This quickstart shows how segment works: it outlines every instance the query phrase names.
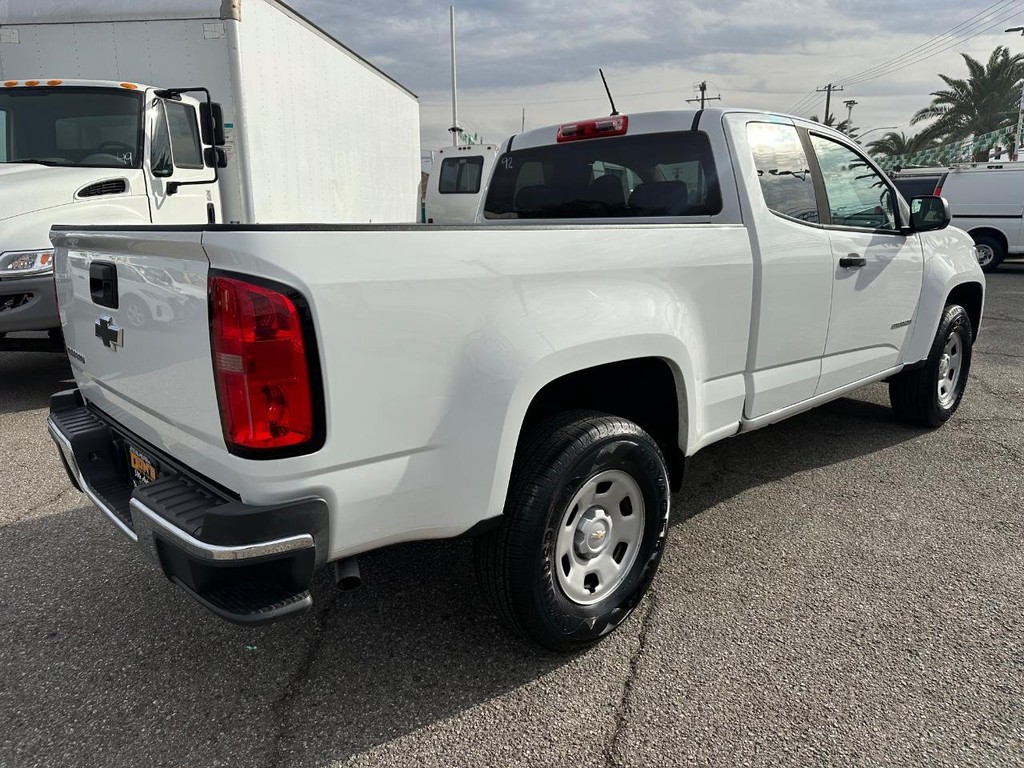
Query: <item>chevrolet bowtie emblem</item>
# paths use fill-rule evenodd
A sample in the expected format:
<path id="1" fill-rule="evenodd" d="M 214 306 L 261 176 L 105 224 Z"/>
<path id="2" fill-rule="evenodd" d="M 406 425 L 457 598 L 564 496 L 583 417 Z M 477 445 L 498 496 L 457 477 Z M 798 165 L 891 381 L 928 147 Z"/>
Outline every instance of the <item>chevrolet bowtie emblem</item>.
<path id="1" fill-rule="evenodd" d="M 606 535 L 606 531 L 602 529 L 596 529 L 591 534 L 592 539 L 599 542 L 604 540 Z"/>
<path id="2" fill-rule="evenodd" d="M 124 330 L 120 326 L 116 325 L 112 317 L 108 315 L 102 315 L 95 323 L 95 336 L 103 341 L 104 346 L 115 350 L 119 347 L 123 346 Z"/>

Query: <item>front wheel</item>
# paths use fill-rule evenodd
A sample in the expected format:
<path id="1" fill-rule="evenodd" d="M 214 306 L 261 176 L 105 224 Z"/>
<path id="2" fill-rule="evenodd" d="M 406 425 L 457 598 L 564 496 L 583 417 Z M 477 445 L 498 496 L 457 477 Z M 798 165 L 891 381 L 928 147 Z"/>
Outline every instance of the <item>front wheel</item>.
<path id="1" fill-rule="evenodd" d="M 518 452 L 501 527 L 475 540 L 475 566 L 483 595 L 507 625 L 545 647 L 559 651 L 576 650 L 594 642 L 620 625 L 639 603 L 654 577 L 664 546 L 669 508 L 669 481 L 664 459 L 654 440 L 637 425 L 618 417 L 579 412 L 546 421 L 525 437 Z"/>
<path id="2" fill-rule="evenodd" d="M 964 309 L 957 305 L 947 305 L 943 313 L 928 357 L 922 366 L 896 375 L 889 382 L 890 401 L 895 414 L 900 420 L 926 427 L 938 427 L 947 421 L 957 409 L 963 397 L 971 364 L 973 332 L 969 317 Z"/>

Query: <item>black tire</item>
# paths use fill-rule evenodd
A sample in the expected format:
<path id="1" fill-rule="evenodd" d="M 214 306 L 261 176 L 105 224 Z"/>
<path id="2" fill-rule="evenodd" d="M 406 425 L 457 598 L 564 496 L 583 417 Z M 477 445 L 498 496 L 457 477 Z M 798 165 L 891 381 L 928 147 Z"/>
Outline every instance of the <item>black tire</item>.
<path id="1" fill-rule="evenodd" d="M 474 555 L 477 577 L 485 599 L 511 629 L 553 651 L 571 651 L 590 645 L 620 625 L 638 605 L 655 575 L 663 551 L 669 511 L 669 481 L 665 461 L 655 441 L 638 426 L 622 418 L 579 411 L 548 420 L 526 434 L 517 452 L 501 527 L 476 538 Z M 598 591 L 594 603 L 583 605 L 570 598 L 561 581 L 560 566 L 567 580 L 569 566 L 556 553 L 566 531 L 578 536 L 585 516 L 603 513 L 596 501 L 575 519 L 569 507 L 579 493 L 606 485 L 597 476 L 629 476 L 621 480 L 643 504 L 642 515 L 632 518 L 634 508 L 621 500 L 617 506 L 628 511 L 609 512 L 609 527 L 616 515 L 622 529 L 610 527 L 595 540 L 604 552 L 590 557 L 616 557 L 621 570 L 603 598 Z M 627 526 L 643 526 L 635 532 L 635 542 L 611 544 Z M 582 536 L 589 542 L 590 528 Z"/>
<path id="2" fill-rule="evenodd" d="M 997 269 L 1006 256 L 1006 248 L 1000 239 L 992 235 L 986 234 L 971 235 L 979 252 L 979 265 L 983 272 L 989 273 Z"/>
<path id="3" fill-rule="evenodd" d="M 969 317 L 961 305 L 946 305 L 929 354 L 923 365 L 912 370 L 902 372 L 889 380 L 890 401 L 896 417 L 903 421 L 920 426 L 935 428 L 945 423 L 957 409 L 965 391 L 971 363 L 973 332 Z M 949 344 L 955 333 L 958 339 L 954 341 L 957 362 L 955 368 L 948 368 L 950 376 L 957 372 L 955 384 L 940 392 L 940 375 Z"/>

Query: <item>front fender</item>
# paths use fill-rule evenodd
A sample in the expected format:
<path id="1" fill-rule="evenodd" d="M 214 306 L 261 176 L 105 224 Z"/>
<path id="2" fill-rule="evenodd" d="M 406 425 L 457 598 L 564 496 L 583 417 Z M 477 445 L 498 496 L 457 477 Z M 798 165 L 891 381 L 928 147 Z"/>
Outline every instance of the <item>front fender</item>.
<path id="1" fill-rule="evenodd" d="M 985 286 L 985 277 L 978 264 L 973 241 L 967 233 L 955 227 L 949 227 L 941 231 L 920 233 L 924 256 L 924 274 L 921 294 L 910 333 L 904 345 L 901 363 L 913 364 L 924 360 L 929 353 L 946 301 L 953 289 L 962 284 L 975 283 Z"/>

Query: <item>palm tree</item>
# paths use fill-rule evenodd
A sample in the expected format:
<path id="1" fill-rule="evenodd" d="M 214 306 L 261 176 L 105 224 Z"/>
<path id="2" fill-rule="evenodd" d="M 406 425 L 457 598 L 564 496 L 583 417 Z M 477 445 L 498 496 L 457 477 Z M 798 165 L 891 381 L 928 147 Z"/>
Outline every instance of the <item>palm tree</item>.
<path id="1" fill-rule="evenodd" d="M 815 122 L 821 123 L 838 131 L 854 139 L 857 139 L 857 133 L 860 129 L 852 124 L 851 120 L 845 119 L 836 124 L 835 120 L 835 116 L 831 111 L 823 122 L 817 115 L 812 115 L 810 119 Z"/>
<path id="2" fill-rule="evenodd" d="M 933 92 L 932 104 L 918 111 L 911 120 L 912 124 L 935 120 L 921 132 L 931 139 L 959 140 L 991 132 L 1014 122 L 1018 113 L 1022 80 L 1024 76 L 1024 53 L 1011 56 L 1006 46 L 997 46 L 984 65 L 967 54 L 961 54 L 968 68 L 968 79 L 956 79 L 939 73 L 939 77 L 949 88 Z"/>
<path id="3" fill-rule="evenodd" d="M 934 141 L 923 132 L 910 137 L 906 136 L 903 132 L 890 131 L 882 135 L 882 137 L 867 144 L 868 151 L 872 154 L 887 157 L 895 157 L 913 154 L 928 148 L 934 145 Z"/>

